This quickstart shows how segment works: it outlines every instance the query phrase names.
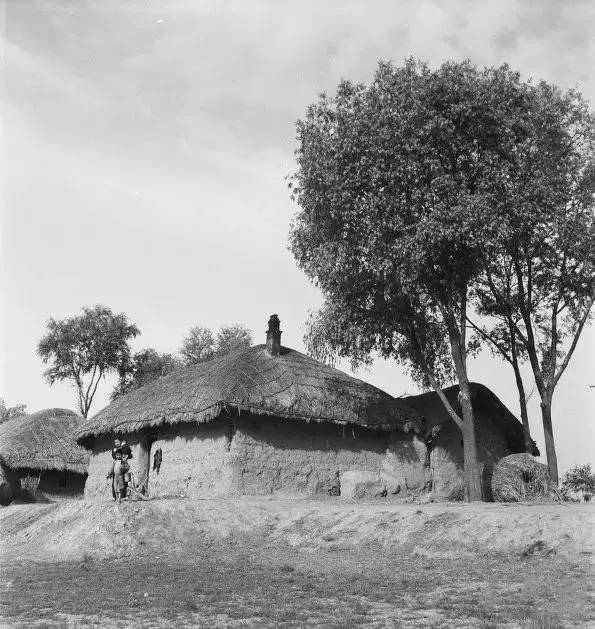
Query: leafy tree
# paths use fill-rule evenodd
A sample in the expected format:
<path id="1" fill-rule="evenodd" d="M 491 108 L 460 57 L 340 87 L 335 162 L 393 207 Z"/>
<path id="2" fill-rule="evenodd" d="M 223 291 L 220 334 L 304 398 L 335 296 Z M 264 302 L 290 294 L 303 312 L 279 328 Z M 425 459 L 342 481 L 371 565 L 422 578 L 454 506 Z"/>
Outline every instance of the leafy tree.
<path id="1" fill-rule="evenodd" d="M 574 91 L 564 92 L 544 82 L 534 85 L 520 82 L 517 75 L 515 87 L 530 104 L 516 120 L 523 130 L 523 140 L 516 144 L 496 197 L 503 235 L 498 245 L 487 258 L 475 291 L 479 313 L 488 316 L 492 326 L 472 325 L 494 350 L 512 365 L 517 383 L 526 438 L 530 441 L 525 396 L 518 363 L 528 358 L 540 398 L 548 467 L 553 480 L 558 481 L 557 461 L 552 428 L 552 402 L 555 389 L 573 354 L 584 326 L 589 320 L 595 292 L 595 119 L 580 95 Z"/>
<path id="2" fill-rule="evenodd" d="M 217 356 L 222 356 L 242 348 L 249 347 L 252 343 L 252 335 L 249 329 L 239 324 L 234 324 L 227 326 L 222 326 L 215 337 L 211 330 L 205 327 L 196 326 L 191 329 L 187 337 L 183 341 L 180 351 L 184 364 L 196 364 L 208 361 Z"/>
<path id="3" fill-rule="evenodd" d="M 58 381 L 72 380 L 77 390 L 79 408 L 83 417 L 87 417 L 100 381 L 107 373 L 118 370 L 130 363 L 130 350 L 128 341 L 139 334 L 138 328 L 129 322 L 125 314 L 114 314 L 110 308 L 100 305 L 92 307 L 82 307 L 82 314 L 61 320 L 50 319 L 47 324 L 47 332 L 38 345 L 38 353 L 45 364 L 51 364 L 44 374 L 50 385 Z"/>
<path id="4" fill-rule="evenodd" d="M 586 464 L 584 465 L 577 465 L 570 469 L 566 474 L 563 481 L 563 489 L 578 492 L 582 492 L 590 494 L 595 494 L 595 473 L 592 472 L 590 464 Z"/>
<path id="5" fill-rule="evenodd" d="M 110 397 L 112 401 L 125 394 L 131 391 L 139 388 L 153 381 L 162 376 L 166 375 L 183 364 L 181 360 L 167 353 L 160 353 L 152 348 L 147 348 L 134 354 L 131 359 L 129 364 L 123 365 L 119 368 L 119 380 L 118 384 L 114 389 Z"/>
<path id="6" fill-rule="evenodd" d="M 239 324 L 233 324 L 228 326 L 222 326 L 217 334 L 215 344 L 215 355 L 220 356 L 225 355 L 237 350 L 249 347 L 253 344 L 252 334 L 250 330 Z"/>
<path id="7" fill-rule="evenodd" d="M 180 349 L 180 353 L 185 364 L 196 364 L 208 361 L 214 357 L 215 353 L 215 339 L 211 330 L 205 327 L 196 326 L 190 329 L 188 336 L 184 338 Z"/>
<path id="8" fill-rule="evenodd" d="M 334 98 L 323 94 L 298 123 L 297 170 L 290 185 L 300 209 L 291 230 L 290 245 L 299 265 L 320 288 L 327 304 L 316 318 L 313 336 L 332 348 L 359 357 L 373 351 L 407 362 L 414 376 L 433 387 L 441 395 L 440 382 L 454 374 L 459 385 L 462 418 L 442 394 L 441 399 L 463 433 L 467 499 L 478 500 L 482 495 L 481 471 L 478 464 L 474 417 L 467 371 L 467 356 L 477 345 L 466 337 L 470 292 L 483 267 L 483 261 L 501 237 L 500 219 L 494 211 L 494 200 L 506 161 L 523 131 L 515 126 L 514 108 L 522 106 L 505 90 L 508 68 L 479 70 L 469 63 L 446 63 L 435 71 L 411 59 L 400 68 L 381 62 L 370 86 L 341 82 Z"/>
<path id="9" fill-rule="evenodd" d="M 25 410 L 27 405 L 25 404 L 19 404 L 13 407 L 7 407 L 5 403 L 4 399 L 0 398 L 0 424 L 5 422 L 15 417 L 26 416 L 27 414 Z"/>

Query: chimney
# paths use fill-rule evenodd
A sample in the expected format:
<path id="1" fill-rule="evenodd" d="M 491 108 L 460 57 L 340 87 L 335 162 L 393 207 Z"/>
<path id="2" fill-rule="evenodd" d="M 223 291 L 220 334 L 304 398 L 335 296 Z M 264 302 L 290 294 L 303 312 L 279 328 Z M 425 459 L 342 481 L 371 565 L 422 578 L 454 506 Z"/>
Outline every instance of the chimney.
<path id="1" fill-rule="evenodd" d="M 277 356 L 280 354 L 281 342 L 281 338 L 280 321 L 277 313 L 270 316 L 268 323 L 268 329 L 266 333 L 266 349 L 271 356 Z"/>

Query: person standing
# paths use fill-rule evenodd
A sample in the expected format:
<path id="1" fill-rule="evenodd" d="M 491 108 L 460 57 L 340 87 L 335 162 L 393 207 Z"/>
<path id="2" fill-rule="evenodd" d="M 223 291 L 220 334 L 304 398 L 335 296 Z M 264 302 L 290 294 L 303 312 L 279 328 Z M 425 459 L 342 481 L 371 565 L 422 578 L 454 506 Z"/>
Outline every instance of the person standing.
<path id="1" fill-rule="evenodd" d="M 121 452 L 117 452 L 115 461 L 113 467 L 113 494 L 117 503 L 120 503 L 122 499 L 126 499 L 126 494 L 127 488 L 126 477 L 130 469 L 130 468 L 125 458 L 124 459 Z"/>

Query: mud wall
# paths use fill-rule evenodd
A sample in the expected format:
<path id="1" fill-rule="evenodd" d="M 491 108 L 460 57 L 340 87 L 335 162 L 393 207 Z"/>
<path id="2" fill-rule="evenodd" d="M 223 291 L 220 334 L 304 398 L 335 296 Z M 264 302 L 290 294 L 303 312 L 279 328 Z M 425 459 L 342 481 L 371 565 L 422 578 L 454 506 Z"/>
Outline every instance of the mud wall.
<path id="1" fill-rule="evenodd" d="M 233 469 L 233 485 L 239 493 L 251 495 L 268 494 L 281 491 L 291 493 L 329 493 L 339 491 L 341 472 L 348 470 L 361 470 L 380 474 L 383 458 L 389 443 L 387 433 L 376 435 L 370 430 L 346 428 L 344 433 L 342 427 L 334 424 L 309 423 L 266 418 L 242 418 L 236 422 L 236 431 L 230 447 L 230 462 Z"/>
<path id="2" fill-rule="evenodd" d="M 381 478 L 386 483 L 387 495 L 405 496 L 412 493 L 418 493 L 424 489 L 431 480 L 430 470 L 425 467 L 426 449 L 425 443 L 412 433 L 404 433 L 396 431 L 391 434 L 390 442 L 382 463 Z"/>
<path id="3" fill-rule="evenodd" d="M 426 444 L 416 436 L 395 431 L 389 434 L 356 427 L 343 427 L 334 424 L 294 421 L 273 418 L 244 415 L 233 420 L 221 419 L 209 424 L 188 423 L 162 427 L 155 436 L 150 451 L 149 496 L 154 497 L 176 496 L 202 498 L 230 495 L 259 495 L 275 493 L 336 495 L 340 492 L 341 476 L 346 471 L 369 472 L 378 476 L 386 488 L 386 494 L 400 497 L 432 489 L 435 495 L 445 497 L 456 495 L 463 483 L 463 451 L 461 433 L 453 422 L 445 423 L 435 441 L 430 457 L 426 461 Z M 85 488 L 85 498 L 90 499 L 111 499 L 111 483 L 106 477 L 112 466 L 111 451 L 112 439 L 103 439 L 95 444 L 89 467 L 89 475 Z M 488 416 L 480 415 L 478 428 L 479 456 L 486 470 L 486 482 L 496 461 L 509 453 L 503 434 Z M 137 468 L 139 435 L 129 435 L 128 442 L 133 452 L 131 467 L 139 479 Z M 159 471 L 154 468 L 154 457 L 159 448 L 163 457 Z"/>
<path id="4" fill-rule="evenodd" d="M 175 496 L 208 497 L 237 493 L 232 486 L 229 448 L 231 436 L 229 430 L 231 426 L 222 420 L 211 424 L 201 424 L 191 423 L 165 427 L 161 428 L 157 439 L 153 442 L 150 453 L 149 495 L 153 497 Z M 154 455 L 159 448 L 162 453 L 162 462 L 158 473 L 154 468 Z"/>
<path id="5" fill-rule="evenodd" d="M 347 471 L 369 472 L 378 476 L 386 483 L 387 493 L 396 494 L 421 487 L 424 482 L 423 459 L 425 448 L 423 443 L 416 444 L 412 435 L 396 432 L 391 434 L 369 430 L 359 427 L 344 427 L 327 423 L 307 423 L 265 418 L 247 418 L 235 423 L 237 428 L 230 450 L 234 488 L 242 494 L 267 494 L 277 492 L 317 494 L 336 494 L 340 491 L 341 475 Z M 420 445 L 424 452 L 420 461 Z"/>
<path id="6" fill-rule="evenodd" d="M 434 445 L 431 455 L 431 474 L 433 482 L 433 490 L 436 495 L 447 497 L 461 492 L 464 483 L 463 468 L 464 470 L 463 440 L 461 432 L 454 422 L 449 421 L 443 424 Z M 504 433 L 498 426 L 495 419 L 482 412 L 476 412 L 476 434 L 479 460 L 483 467 L 483 483 L 487 493 L 486 498 L 491 500 L 491 477 L 494 465 L 499 460 L 510 453 Z"/>

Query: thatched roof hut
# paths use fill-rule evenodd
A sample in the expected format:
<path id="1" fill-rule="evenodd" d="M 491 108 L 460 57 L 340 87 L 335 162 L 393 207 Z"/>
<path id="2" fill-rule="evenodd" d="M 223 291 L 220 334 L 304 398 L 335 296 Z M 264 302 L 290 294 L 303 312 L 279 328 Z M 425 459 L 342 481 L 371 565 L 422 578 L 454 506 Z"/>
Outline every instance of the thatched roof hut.
<path id="1" fill-rule="evenodd" d="M 422 490 L 432 484 L 432 469 L 449 479 L 440 491 L 448 494 L 461 477 L 462 453 L 460 432 L 453 422 L 440 433 L 445 439 L 437 454 L 452 447 L 451 460 L 444 465 L 442 459 L 432 459 L 426 434 L 433 423 L 449 422 L 444 410 L 429 395 L 399 400 L 366 383 L 282 345 L 278 317 L 274 314 L 269 320 L 266 342 L 199 365 L 179 369 L 115 400 L 78 430 L 77 441 L 93 451 L 84 495 L 92 498 L 109 496 L 105 478 L 111 462 L 112 439 L 124 437 L 132 448 L 134 473 L 141 482 L 149 482 L 151 496 L 179 495 L 200 496 L 271 493 L 276 491 L 306 493 L 341 493 L 341 479 L 356 476 L 386 495 Z M 483 412 L 486 465 L 511 452 L 506 434 L 515 447 L 516 430 L 509 421 L 512 414 L 493 407 Z M 493 421 L 484 414 L 500 414 Z M 489 401 L 491 393 L 480 394 Z"/>
<path id="2" fill-rule="evenodd" d="M 462 494 L 462 478 L 457 470 L 463 470 L 463 455 L 464 449 L 463 438 L 459 429 L 452 420 L 442 402 L 434 391 L 419 395 L 399 398 L 424 416 L 426 423 L 426 435 L 431 435 L 427 444 L 431 452 L 432 475 L 434 491 L 439 494 L 454 497 Z M 476 436 L 479 460 L 483 468 L 483 482 L 486 496 L 491 499 L 491 479 L 493 468 L 501 458 L 510 454 L 525 452 L 524 437 L 522 424 L 490 389 L 480 383 L 470 383 L 471 397 L 476 425 Z M 452 386 L 442 390 L 457 413 L 462 413 L 458 399 L 459 386 Z M 533 441 L 532 455 L 539 456 L 539 451 Z"/>
<path id="3" fill-rule="evenodd" d="M 511 452 L 524 452 L 524 437 L 522 424 L 490 389 L 479 383 L 472 382 L 470 385 L 472 405 L 480 423 L 487 418 L 498 424 L 499 429 L 502 433 Z M 414 396 L 407 396 L 398 398 L 422 415 L 431 426 L 446 424 L 452 421 L 444 405 L 435 392 L 428 392 Z M 451 386 L 442 390 L 452 406 L 460 413 L 460 406 L 458 400 L 459 386 Z M 539 456 L 537 445 L 533 442 L 532 455 Z"/>
<path id="4" fill-rule="evenodd" d="M 14 418 L 0 425 L 0 457 L 7 466 L 14 470 L 27 469 L 69 471 L 82 474 L 86 473 L 90 454 L 75 441 L 74 434 L 84 424 L 84 420 L 74 412 L 66 409 L 52 408 L 21 417 Z"/>
<path id="5" fill-rule="evenodd" d="M 421 420 L 418 412 L 379 389 L 290 348 L 281 347 L 278 355 L 271 354 L 263 344 L 238 351 L 202 364 L 181 368 L 118 399 L 98 413 L 77 432 L 78 443 L 89 444 L 90 438 L 104 435 L 133 433 L 146 428 L 190 422 L 202 424 L 214 421 L 223 414 L 249 413 L 253 415 L 267 415 L 291 421 L 326 422 L 385 430 L 412 430 Z"/>
<path id="6" fill-rule="evenodd" d="M 40 494 L 74 495 L 82 493 L 89 460 L 89 453 L 74 441 L 74 434 L 85 420 L 69 409 L 53 408 L 14 418 L 0 425 L 0 460 L 6 476 L 17 478 L 36 476 L 38 484 L 36 488 Z M 20 491 L 17 485 L 15 493 Z"/>

